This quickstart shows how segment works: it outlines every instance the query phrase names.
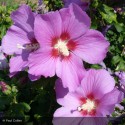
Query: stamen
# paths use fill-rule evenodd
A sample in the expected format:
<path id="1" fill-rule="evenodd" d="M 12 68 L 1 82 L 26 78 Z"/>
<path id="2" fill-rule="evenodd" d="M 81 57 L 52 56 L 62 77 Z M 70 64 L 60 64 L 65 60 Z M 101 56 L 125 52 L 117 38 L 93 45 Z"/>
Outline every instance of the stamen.
<path id="1" fill-rule="evenodd" d="M 38 47 L 40 47 L 38 43 L 29 43 L 31 44 L 27 44 L 23 46 L 19 44 L 17 44 L 17 48 L 22 49 L 29 50 L 30 51 L 34 51 L 38 49 L 40 48 Z"/>
<path id="2" fill-rule="evenodd" d="M 67 56 L 69 56 L 69 51 L 67 46 L 67 42 L 60 40 L 58 40 L 58 43 L 53 47 L 56 49 L 58 49 L 59 53 L 62 53 L 62 55 Z"/>
<path id="3" fill-rule="evenodd" d="M 96 100 L 92 100 L 88 98 L 87 97 L 86 101 L 83 102 L 81 106 L 77 107 L 77 110 L 83 114 L 86 115 L 84 114 L 88 115 L 86 114 L 93 115 L 96 111 L 97 102 L 96 104 L 97 101 Z M 85 114 L 85 112 L 86 112 L 86 113 Z"/>
<path id="4" fill-rule="evenodd" d="M 19 44 L 17 44 L 17 48 L 22 49 L 26 49 L 26 48 Z"/>
<path id="5" fill-rule="evenodd" d="M 35 44 L 27 44 L 26 47 L 27 50 L 34 50 L 34 51 L 38 49 L 39 48 L 39 44 L 37 43 L 33 43 Z"/>

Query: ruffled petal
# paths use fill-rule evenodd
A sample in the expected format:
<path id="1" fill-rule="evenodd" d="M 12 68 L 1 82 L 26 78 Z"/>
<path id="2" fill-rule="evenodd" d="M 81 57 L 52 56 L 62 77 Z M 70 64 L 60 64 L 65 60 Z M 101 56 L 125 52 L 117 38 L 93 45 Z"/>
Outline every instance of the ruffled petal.
<path id="1" fill-rule="evenodd" d="M 106 56 L 106 54 L 108 50 L 109 44 L 101 33 L 95 30 L 88 30 L 88 32 L 84 35 L 76 40 L 77 46 L 77 47 L 73 52 L 80 57 L 85 61 L 91 64 L 101 63 L 101 62 Z"/>
<path id="2" fill-rule="evenodd" d="M 83 90 L 83 94 L 84 96 L 88 96 L 89 94 L 93 94 L 95 98 L 99 99 L 103 97 L 106 93 L 111 92 L 114 88 L 115 84 L 115 80 L 113 78 L 109 73 L 109 72 L 103 69 L 99 70 L 92 69 L 88 71 L 82 81 L 81 85 Z"/>
<path id="3" fill-rule="evenodd" d="M 33 32 L 34 25 L 34 21 L 35 17 L 33 12 L 32 14 L 32 11 L 29 6 L 25 5 L 21 5 L 19 9 L 15 11 L 11 14 L 11 17 L 14 23 L 14 25 L 18 26 L 19 27 L 25 31 L 26 32 Z"/>
<path id="4" fill-rule="evenodd" d="M 76 19 L 79 19 L 77 20 L 81 23 L 85 22 L 83 23 L 88 27 L 86 28 L 90 28 L 91 24 L 91 20 L 90 17 L 85 13 L 87 12 L 82 11 L 82 9 L 77 5 L 73 3 L 68 7 L 73 11 L 71 12 L 75 15 Z"/>
<path id="5" fill-rule="evenodd" d="M 62 19 L 62 25 L 63 25 L 62 29 L 62 33 L 68 33 L 68 34 L 71 40 L 72 39 L 76 39 L 76 38 L 81 36 L 82 35 L 89 29 L 90 25 L 90 19 L 87 14 L 83 11 L 82 11 L 80 7 L 75 4 L 72 4 L 68 7 L 70 8 L 64 8 L 59 11 Z"/>
<path id="6" fill-rule="evenodd" d="M 124 97 L 123 92 L 119 91 L 118 89 L 115 89 L 113 90 L 109 93 L 108 93 L 100 100 L 101 104 L 99 105 L 114 105 L 120 103 Z"/>
<path id="7" fill-rule="evenodd" d="M 12 26 L 11 27 L 7 32 L 7 33 L 4 37 L 2 41 L 2 44 L 3 52 L 9 55 L 16 54 L 14 53 L 18 54 L 23 52 L 21 51 L 24 50 L 20 47 L 26 44 L 30 43 L 30 39 L 28 38 L 27 33 L 18 27 L 14 25 Z"/>

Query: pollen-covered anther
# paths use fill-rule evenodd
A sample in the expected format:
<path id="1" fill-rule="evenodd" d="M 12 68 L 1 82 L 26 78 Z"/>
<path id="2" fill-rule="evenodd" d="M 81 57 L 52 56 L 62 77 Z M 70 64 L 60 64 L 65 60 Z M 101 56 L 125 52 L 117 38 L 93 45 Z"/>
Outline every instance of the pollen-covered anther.
<path id="1" fill-rule="evenodd" d="M 57 44 L 55 44 L 54 48 L 57 49 L 58 49 L 59 53 L 60 53 L 65 56 L 69 56 L 69 51 L 67 46 L 67 42 L 66 41 L 58 40 Z"/>
<path id="2" fill-rule="evenodd" d="M 27 44 L 23 46 L 24 45 L 17 44 L 17 48 L 19 49 L 23 49 L 27 50 L 34 51 L 38 49 L 40 47 L 38 43 L 29 43 L 31 44 Z"/>
<path id="3" fill-rule="evenodd" d="M 79 112 L 83 110 L 84 111 L 88 111 L 88 113 L 95 109 L 96 109 L 96 102 L 93 100 L 88 99 L 87 98 L 86 103 L 83 104 L 76 109 L 79 111 Z"/>
<path id="4" fill-rule="evenodd" d="M 35 44 L 27 44 L 26 47 L 27 50 L 37 50 L 39 48 L 39 44 L 37 43 L 33 43 Z"/>

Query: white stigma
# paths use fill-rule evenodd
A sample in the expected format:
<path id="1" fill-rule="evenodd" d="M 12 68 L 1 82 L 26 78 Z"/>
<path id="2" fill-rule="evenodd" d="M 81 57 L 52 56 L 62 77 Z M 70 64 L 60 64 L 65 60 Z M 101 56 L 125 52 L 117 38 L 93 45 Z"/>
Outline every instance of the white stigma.
<path id="1" fill-rule="evenodd" d="M 58 42 L 54 47 L 55 49 L 59 49 L 57 50 L 65 56 L 69 56 L 69 51 L 67 46 L 67 42 L 60 40 L 58 40 Z"/>
<path id="2" fill-rule="evenodd" d="M 25 49 L 25 47 L 21 46 L 23 45 L 17 44 L 17 48 L 20 49 Z"/>
<path id="3" fill-rule="evenodd" d="M 78 107 L 78 111 L 85 110 L 87 110 L 89 112 L 92 110 L 96 108 L 95 103 L 95 102 L 89 99 L 87 99 L 85 104 L 83 104 L 83 105 Z"/>

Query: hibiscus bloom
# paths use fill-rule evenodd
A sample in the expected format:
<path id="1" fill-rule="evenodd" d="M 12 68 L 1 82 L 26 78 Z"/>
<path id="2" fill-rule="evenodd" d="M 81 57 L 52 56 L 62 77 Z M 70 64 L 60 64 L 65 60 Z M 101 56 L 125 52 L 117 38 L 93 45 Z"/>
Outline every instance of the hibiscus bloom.
<path id="1" fill-rule="evenodd" d="M 29 57 L 30 64 L 29 65 L 29 73 L 35 75 L 35 76 L 40 75 L 42 75 L 46 77 L 50 76 L 51 77 L 57 74 L 58 77 L 62 78 L 64 87 L 68 87 L 70 91 L 74 91 L 74 90 L 79 84 L 79 80 L 80 80 L 83 73 L 83 64 L 82 60 L 83 60 L 89 63 L 93 64 L 101 62 L 105 57 L 108 49 L 109 44 L 101 33 L 95 30 L 88 29 L 90 28 L 90 19 L 84 11 L 82 11 L 80 7 L 75 4 L 71 4 L 68 8 L 64 8 L 58 11 L 52 12 L 50 12 L 41 16 L 41 15 L 36 16 L 34 26 L 34 31 L 36 38 L 40 45 L 40 49 L 31 54 Z"/>
<path id="2" fill-rule="evenodd" d="M 111 114 L 114 111 L 115 105 L 121 102 L 123 98 L 123 93 L 117 89 L 115 87 L 115 81 L 112 76 L 110 76 L 109 72 L 103 69 L 99 70 L 92 69 L 88 71 L 87 72 L 82 81 L 80 86 L 78 88 L 77 87 L 75 92 L 69 92 L 65 93 L 65 95 L 62 94 L 63 90 L 63 88 L 57 91 L 56 89 L 57 99 L 57 101 L 62 107 L 56 110 L 54 114 L 54 117 L 106 117 L 106 116 Z M 59 81 L 56 82 L 57 86 L 59 85 L 58 83 Z M 55 87 L 58 89 L 59 89 L 59 87 Z M 60 95 L 61 92 L 61 97 Z M 65 90 L 64 92 L 66 92 Z"/>
<path id="3" fill-rule="evenodd" d="M 10 27 L 3 39 L 2 42 L 3 51 L 7 54 L 9 55 L 13 55 L 15 56 L 10 59 L 10 71 L 11 75 L 15 74 L 19 71 L 25 70 L 28 66 L 28 57 L 30 53 L 38 49 L 39 47 L 39 45 L 35 38 L 33 30 L 34 26 L 35 15 L 37 15 L 31 11 L 30 7 L 29 7 L 26 5 L 22 5 L 20 8 L 11 14 L 11 19 L 12 19 L 14 24 Z M 34 79 L 34 76 L 33 78 L 30 74 L 30 78 L 33 79 Z M 36 79 L 36 76 L 35 78 Z"/>
<path id="4" fill-rule="evenodd" d="M 71 3 L 74 3 L 80 6 L 83 11 L 84 9 L 84 11 L 88 9 L 90 1 L 91 0 L 63 0 L 64 4 L 64 7 L 68 7 Z"/>

